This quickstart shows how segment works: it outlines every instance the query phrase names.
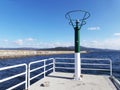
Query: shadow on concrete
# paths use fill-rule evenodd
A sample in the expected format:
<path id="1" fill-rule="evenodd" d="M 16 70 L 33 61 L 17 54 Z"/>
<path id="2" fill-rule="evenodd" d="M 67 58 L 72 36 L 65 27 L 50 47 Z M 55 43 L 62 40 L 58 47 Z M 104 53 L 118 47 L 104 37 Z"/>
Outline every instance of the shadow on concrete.
<path id="1" fill-rule="evenodd" d="M 59 76 L 51 75 L 49 75 L 45 77 L 49 77 L 56 78 L 67 79 L 75 79 L 73 77 L 69 77 Z"/>

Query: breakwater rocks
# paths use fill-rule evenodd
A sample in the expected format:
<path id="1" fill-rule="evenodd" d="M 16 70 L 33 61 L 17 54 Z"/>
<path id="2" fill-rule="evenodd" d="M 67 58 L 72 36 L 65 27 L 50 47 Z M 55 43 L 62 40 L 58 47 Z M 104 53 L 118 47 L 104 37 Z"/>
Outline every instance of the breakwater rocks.
<path id="1" fill-rule="evenodd" d="M 59 54 L 66 54 L 75 53 L 72 51 L 42 51 L 28 50 L 0 50 L 0 59 L 11 58 L 22 57 L 29 56 L 42 55 L 46 55 Z"/>

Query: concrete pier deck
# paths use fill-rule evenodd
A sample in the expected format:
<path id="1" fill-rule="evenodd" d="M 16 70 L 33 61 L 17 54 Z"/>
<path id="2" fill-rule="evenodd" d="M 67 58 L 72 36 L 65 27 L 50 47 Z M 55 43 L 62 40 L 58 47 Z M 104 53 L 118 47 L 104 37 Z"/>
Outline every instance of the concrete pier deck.
<path id="1" fill-rule="evenodd" d="M 83 75 L 82 81 L 77 80 L 79 81 L 77 81 L 73 79 L 73 74 L 69 73 L 65 73 L 55 72 L 53 73 L 52 73 L 44 78 L 35 83 L 31 85 L 29 90 L 117 90 L 115 86 L 113 84 L 109 78 L 109 76 L 94 75 L 90 75 L 84 74 Z"/>

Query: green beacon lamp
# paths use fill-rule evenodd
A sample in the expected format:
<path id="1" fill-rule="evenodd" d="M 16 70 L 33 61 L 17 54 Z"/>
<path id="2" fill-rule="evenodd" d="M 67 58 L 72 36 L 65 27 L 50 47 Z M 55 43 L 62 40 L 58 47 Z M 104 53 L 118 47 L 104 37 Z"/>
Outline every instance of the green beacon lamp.
<path id="1" fill-rule="evenodd" d="M 82 26 L 86 24 L 86 21 L 84 21 L 90 17 L 90 13 L 86 11 L 80 10 L 75 10 L 73 11 L 69 11 L 68 14 L 67 12 L 65 16 L 67 20 L 68 19 L 69 20 L 69 24 L 72 25 L 73 29 L 74 27 L 75 37 L 75 42 L 74 40 L 75 46 L 75 55 L 74 53 L 75 57 L 75 75 L 74 79 L 77 80 L 81 80 L 81 76 L 80 78 L 81 74 L 81 66 L 80 51 L 80 31 Z"/>

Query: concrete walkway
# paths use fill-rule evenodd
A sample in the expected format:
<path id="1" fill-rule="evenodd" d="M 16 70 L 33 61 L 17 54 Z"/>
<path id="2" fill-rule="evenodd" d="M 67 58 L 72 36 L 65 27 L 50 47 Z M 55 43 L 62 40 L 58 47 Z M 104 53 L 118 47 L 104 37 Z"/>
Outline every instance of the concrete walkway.
<path id="1" fill-rule="evenodd" d="M 92 75 L 83 75 L 83 77 L 82 81 L 75 81 L 73 78 L 73 74 L 69 73 L 64 73 L 54 72 L 56 73 L 51 73 L 50 75 L 45 77 L 44 79 L 40 80 L 32 85 L 31 86 L 29 90 L 117 90 L 110 80 L 109 81 L 109 77 L 108 76 Z"/>

